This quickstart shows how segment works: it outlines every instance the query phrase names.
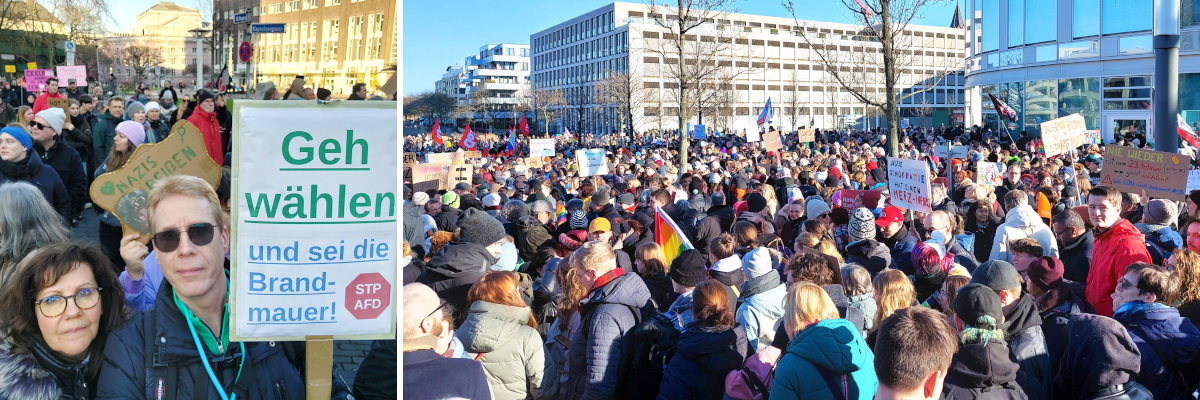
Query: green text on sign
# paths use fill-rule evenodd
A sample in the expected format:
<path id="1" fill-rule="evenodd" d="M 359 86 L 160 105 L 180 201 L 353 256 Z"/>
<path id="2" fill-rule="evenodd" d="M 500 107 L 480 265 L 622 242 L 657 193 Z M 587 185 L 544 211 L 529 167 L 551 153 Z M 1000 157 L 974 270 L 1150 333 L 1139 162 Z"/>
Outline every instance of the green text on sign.
<path id="1" fill-rule="evenodd" d="M 347 130 L 344 144 L 334 139 L 327 139 L 322 141 L 315 147 L 310 144 L 314 139 L 312 135 L 303 131 L 294 131 L 285 136 L 282 142 L 282 154 L 285 161 L 292 165 L 305 165 L 317 161 L 324 165 L 334 165 L 340 162 L 346 165 L 354 165 L 356 152 L 360 155 L 359 165 L 368 165 L 368 142 L 363 139 L 355 139 L 353 130 Z M 323 168 L 317 170 L 327 170 Z"/>

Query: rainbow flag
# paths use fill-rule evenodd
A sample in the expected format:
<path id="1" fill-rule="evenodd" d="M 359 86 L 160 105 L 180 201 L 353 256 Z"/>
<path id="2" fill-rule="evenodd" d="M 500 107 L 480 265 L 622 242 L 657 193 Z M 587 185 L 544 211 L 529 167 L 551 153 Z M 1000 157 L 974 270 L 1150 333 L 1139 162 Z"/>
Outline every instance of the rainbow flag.
<path id="1" fill-rule="evenodd" d="M 565 203 L 559 200 L 556 207 L 556 218 L 555 227 L 560 226 L 567 221 L 567 211 L 565 207 Z"/>
<path id="2" fill-rule="evenodd" d="M 660 208 L 656 208 L 654 232 L 655 234 L 655 243 L 661 247 L 668 265 L 679 255 L 686 250 L 694 248 L 682 231 L 668 215 Z"/>

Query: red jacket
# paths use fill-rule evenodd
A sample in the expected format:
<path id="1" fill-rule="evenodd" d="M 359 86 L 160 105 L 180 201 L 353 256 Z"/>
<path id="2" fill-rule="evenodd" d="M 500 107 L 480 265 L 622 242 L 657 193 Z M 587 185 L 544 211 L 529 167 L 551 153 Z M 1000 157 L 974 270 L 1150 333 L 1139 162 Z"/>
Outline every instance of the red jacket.
<path id="1" fill-rule="evenodd" d="M 1092 260 L 1086 284 L 1086 298 L 1096 310 L 1096 314 L 1112 317 L 1113 313 L 1111 294 L 1114 293 L 1117 282 L 1124 276 L 1126 267 L 1137 262 L 1151 263 L 1144 236 L 1128 220 L 1122 219 L 1110 229 L 1096 236 L 1093 248 Z"/>
<path id="2" fill-rule="evenodd" d="M 48 104 L 48 100 L 52 98 L 57 99 L 66 99 L 66 96 L 58 92 L 50 93 L 49 91 L 38 96 L 35 100 L 32 110 L 33 114 L 35 115 L 41 111 L 49 108 Z"/>
<path id="3" fill-rule="evenodd" d="M 220 130 L 220 125 L 217 120 L 215 113 L 206 112 L 197 104 L 192 114 L 187 120 L 197 127 L 203 135 L 206 150 L 210 156 L 218 166 L 223 165 L 224 155 Z"/>

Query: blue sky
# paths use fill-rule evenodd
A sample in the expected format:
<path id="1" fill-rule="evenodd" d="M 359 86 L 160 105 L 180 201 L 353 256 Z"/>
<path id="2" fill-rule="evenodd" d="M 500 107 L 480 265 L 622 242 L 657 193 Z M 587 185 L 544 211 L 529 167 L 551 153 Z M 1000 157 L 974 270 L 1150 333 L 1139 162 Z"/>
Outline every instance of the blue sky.
<path id="1" fill-rule="evenodd" d="M 115 19 L 115 26 L 111 21 L 109 27 L 109 31 L 124 31 L 132 28 L 137 15 L 145 11 L 159 2 L 156 0 L 108 0 L 109 7 L 112 12 Z M 196 0 L 171 0 L 179 6 L 196 9 L 197 7 Z"/>
<path id="2" fill-rule="evenodd" d="M 586 0 L 522 0 L 518 2 L 502 2 L 479 0 L 412 0 L 403 2 L 403 33 L 402 76 L 403 94 L 408 95 L 431 90 L 449 65 L 462 64 L 465 57 L 478 52 L 479 48 L 486 44 L 507 43 L 528 44 L 530 35 L 566 20 L 601 7 L 612 1 Z M 850 22 L 850 12 L 837 0 L 794 0 L 805 13 L 796 17 L 806 20 L 842 22 Z M 778 0 L 743 0 L 735 3 L 741 13 L 782 17 L 791 17 Z M 955 5 L 964 0 L 944 0 L 927 8 L 921 24 L 941 26 L 949 26 Z M 116 2 L 137 2 L 134 0 L 112 0 Z"/>

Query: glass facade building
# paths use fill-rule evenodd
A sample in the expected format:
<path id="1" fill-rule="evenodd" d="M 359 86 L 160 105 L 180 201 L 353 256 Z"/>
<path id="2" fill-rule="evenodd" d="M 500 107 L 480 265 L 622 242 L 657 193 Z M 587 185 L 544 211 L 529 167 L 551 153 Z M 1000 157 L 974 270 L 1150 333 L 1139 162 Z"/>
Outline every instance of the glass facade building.
<path id="1" fill-rule="evenodd" d="M 969 13 L 966 80 L 968 125 L 984 125 L 996 130 L 1027 131 L 1036 137 L 1040 134 L 1039 123 L 1076 113 L 1084 117 L 1089 128 L 1100 130 L 1105 141 L 1134 137 L 1144 141 L 1152 124 L 1152 87 L 1154 64 L 1152 40 L 1152 0 L 971 0 Z M 1179 110 L 1189 124 L 1196 126 L 1200 121 L 1200 0 L 1182 0 L 1182 33 L 1180 51 Z M 1017 111 L 1018 121 L 1000 121 L 987 96 L 993 94 Z"/>

